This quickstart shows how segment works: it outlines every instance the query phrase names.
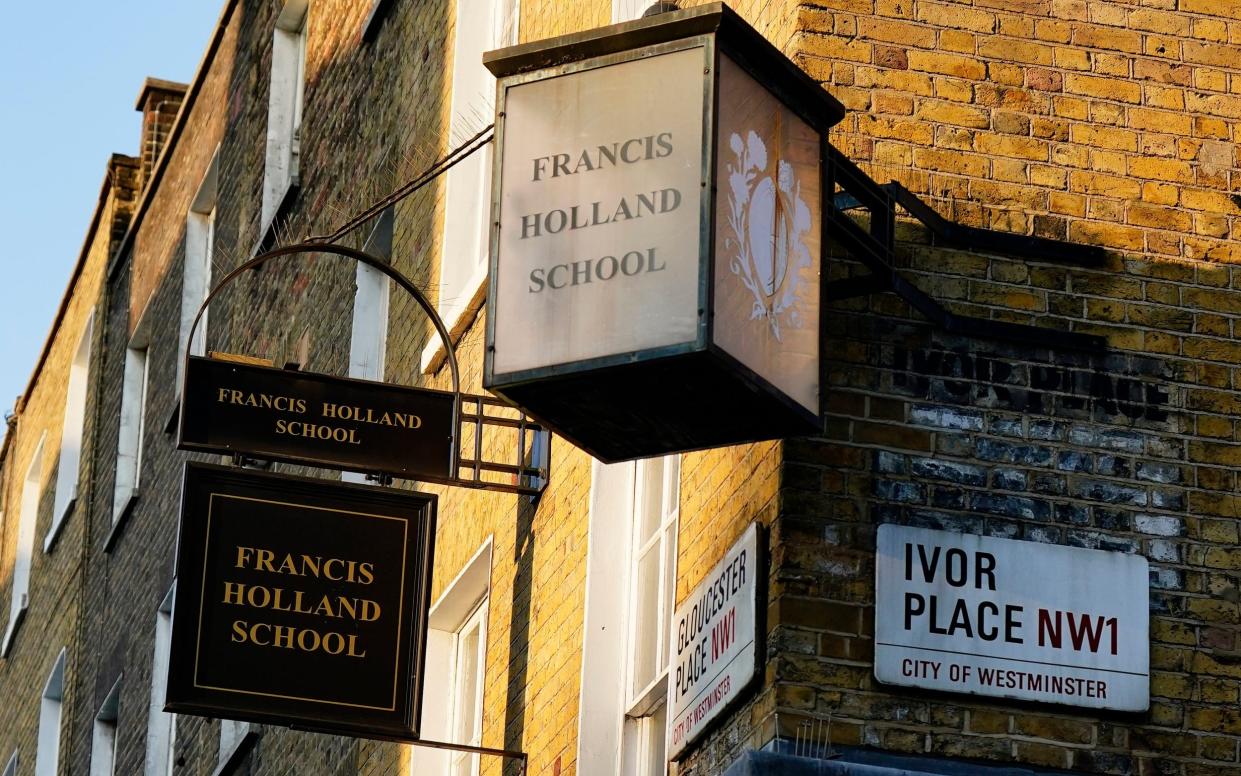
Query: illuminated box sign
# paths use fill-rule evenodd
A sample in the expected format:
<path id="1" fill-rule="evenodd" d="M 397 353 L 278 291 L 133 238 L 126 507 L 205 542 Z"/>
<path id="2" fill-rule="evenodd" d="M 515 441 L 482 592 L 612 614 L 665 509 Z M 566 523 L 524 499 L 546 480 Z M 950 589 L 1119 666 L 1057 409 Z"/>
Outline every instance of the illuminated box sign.
<path id="1" fill-rule="evenodd" d="M 484 60 L 499 79 L 489 310 L 484 384 L 605 461 L 817 431 L 821 426 L 819 334 L 823 134 L 844 115 L 841 106 L 728 8 L 714 4 L 491 53 Z"/>
<path id="2" fill-rule="evenodd" d="M 186 468 L 177 561 L 177 586 L 165 711 L 249 720 L 361 736 L 385 735 L 406 737 L 417 733 L 435 521 L 435 496 L 413 492 L 283 476 L 191 463 Z"/>
<path id="3" fill-rule="evenodd" d="M 669 634 L 670 648 L 668 699 L 668 758 L 675 759 L 707 730 L 711 722 L 738 701 L 757 674 L 759 653 L 759 593 L 765 572 L 760 553 L 760 532 L 757 524 L 753 524 L 675 612 Z"/>
<path id="4" fill-rule="evenodd" d="M 891 525 L 880 525 L 877 538 L 875 675 L 881 682 L 928 689 L 1122 711 L 1145 711 L 1149 706 L 1149 604 L 1148 563 L 1142 556 Z"/>
<path id="5" fill-rule="evenodd" d="M 188 361 L 180 427 L 179 449 L 223 453 L 245 453 L 259 457 L 355 471 L 387 473 L 400 478 L 446 479 L 451 474 L 454 398 L 452 393 L 266 367 L 211 358 L 191 357 Z"/>

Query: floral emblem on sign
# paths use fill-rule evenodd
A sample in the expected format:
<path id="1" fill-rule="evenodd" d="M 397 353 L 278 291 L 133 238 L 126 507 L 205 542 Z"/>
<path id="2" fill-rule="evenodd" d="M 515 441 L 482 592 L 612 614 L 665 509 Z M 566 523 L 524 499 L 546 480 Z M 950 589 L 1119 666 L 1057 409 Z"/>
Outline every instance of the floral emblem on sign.
<path id="1" fill-rule="evenodd" d="M 753 296 L 752 320 L 765 320 L 776 341 L 782 341 L 782 329 L 796 327 L 800 322 L 799 298 L 799 270 L 812 266 L 812 258 L 802 239 L 811 226 L 811 212 L 801 196 L 801 187 L 790 164 L 782 159 L 776 160 L 774 174 L 770 167 L 766 146 L 754 131 L 749 131 L 744 139 L 736 132 L 730 136 L 730 147 L 737 161 L 727 165 L 729 189 L 728 223 L 733 235 L 725 240 L 725 249 L 736 250 L 729 267 Z"/>

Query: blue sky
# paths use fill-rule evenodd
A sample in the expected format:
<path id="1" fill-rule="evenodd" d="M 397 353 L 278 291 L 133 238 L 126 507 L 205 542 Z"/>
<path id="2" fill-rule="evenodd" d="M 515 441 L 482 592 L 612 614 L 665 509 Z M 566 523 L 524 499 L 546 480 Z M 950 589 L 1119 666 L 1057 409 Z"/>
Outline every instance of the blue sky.
<path id="1" fill-rule="evenodd" d="M 0 412 L 10 411 L 29 378 L 85 236 L 110 153 L 137 154 L 140 114 L 133 109 L 143 80 L 148 75 L 183 82 L 191 80 L 223 5 L 215 0 L 125 0 L 118 2 L 71 0 L 67 3 L 14 2 L 5 4 L 7 37 L 0 49 L 0 104 L 5 118 L 0 125 L 0 231 L 5 237 L 0 258 Z"/>

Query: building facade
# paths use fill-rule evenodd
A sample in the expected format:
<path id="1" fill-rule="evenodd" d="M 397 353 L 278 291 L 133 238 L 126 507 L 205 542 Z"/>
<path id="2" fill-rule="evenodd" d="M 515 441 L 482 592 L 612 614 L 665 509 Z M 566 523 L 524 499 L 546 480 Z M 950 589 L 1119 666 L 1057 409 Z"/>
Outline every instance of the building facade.
<path id="1" fill-rule="evenodd" d="M 1052 252 L 1031 258 L 953 242 L 899 217 L 895 272 L 953 313 L 993 322 L 989 333 L 938 325 L 894 293 L 857 293 L 862 267 L 838 245 L 823 259 L 830 300 L 822 312 L 824 433 L 605 466 L 559 438 L 550 443 L 550 477 L 540 498 L 398 481 L 439 497 L 422 715 L 424 739 L 527 753 L 528 774 L 912 773 L 1219 774 L 1241 772 L 1241 610 L 1237 464 L 1241 463 L 1241 8 L 1232 0 L 933 2 L 929 0 L 832 0 L 744 3 L 733 9 L 849 109 L 828 140 L 876 181 L 897 181 L 954 224 L 1102 248 L 1092 266 Z M 445 389 L 445 347 L 415 303 L 376 271 L 327 254 L 268 264 L 227 286 L 191 335 L 191 323 L 210 289 L 245 260 L 273 247 L 320 236 L 379 256 L 428 292 L 450 331 L 467 393 L 482 394 L 492 143 L 440 174 L 424 173 L 493 122 L 495 81 L 481 63 L 483 52 L 638 18 L 647 4 L 622 0 L 557 4 L 494 0 L 227 0 L 193 83 L 146 82 L 137 101 L 144 118 L 139 157 L 112 158 L 94 223 L 46 346 L 5 435 L 0 597 L 9 596 L 0 673 L 0 774 L 518 774 L 516 760 L 164 712 L 183 463 L 196 456 L 175 449 L 185 353 L 237 353 L 306 371 Z M 1052 576 L 1046 548 L 1080 548 L 1145 559 L 1149 578 L 1133 594 L 1149 603 L 1147 706 L 1138 712 L 970 694 L 877 679 L 878 633 L 894 614 L 876 607 L 879 525 L 1023 542 L 1016 577 Z M 674 618 L 753 524 L 758 526 L 757 677 L 669 766 L 668 683 L 677 683 Z M 1104 337 L 1098 353 L 1065 346 L 1060 333 Z M 1033 324 L 1047 339 L 1004 337 L 1004 324 Z"/>

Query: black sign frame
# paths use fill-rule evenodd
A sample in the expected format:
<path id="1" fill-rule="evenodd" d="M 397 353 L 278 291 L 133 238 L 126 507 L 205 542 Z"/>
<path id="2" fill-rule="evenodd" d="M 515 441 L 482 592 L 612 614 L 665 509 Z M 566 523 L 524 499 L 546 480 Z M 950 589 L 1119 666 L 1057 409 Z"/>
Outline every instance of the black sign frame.
<path id="1" fill-rule="evenodd" d="M 177 558 L 177 577 L 165 711 L 243 720 L 365 738 L 412 740 L 419 736 L 435 530 L 437 496 L 429 494 L 190 462 L 185 467 Z M 397 602 L 397 622 L 370 626 L 356 616 L 351 626 L 338 608 L 340 634 L 316 635 L 313 643 L 323 647 L 308 650 L 298 636 L 288 635 L 288 645 L 244 641 L 245 628 L 225 632 L 217 626 L 239 612 L 254 612 L 260 617 L 285 619 L 310 614 L 315 595 L 293 598 L 300 577 L 273 572 L 275 559 L 264 570 L 286 593 L 284 609 L 277 603 L 256 609 L 227 601 L 207 601 L 207 592 L 226 573 L 256 574 L 212 567 L 229 556 L 215 557 L 240 534 L 271 543 L 291 533 L 304 552 L 326 547 L 339 555 L 336 576 L 322 568 L 337 590 L 344 588 L 345 568 L 356 586 L 374 584 L 375 614 Z M 358 556 L 351 567 L 345 557 L 363 546 L 389 560 L 401 558 L 398 587 L 387 587 L 389 566 L 376 562 L 364 573 Z M 216 497 L 249 502 L 244 510 L 219 508 L 212 523 Z M 374 637 L 381 628 L 392 638 L 391 644 L 379 636 L 362 643 L 363 655 L 354 654 L 358 632 Z M 322 669 L 327 661 L 366 657 L 378 646 L 372 660 Z M 392 541 L 399 527 L 406 541 L 397 549 Z M 331 652 L 327 645 L 330 635 L 337 635 L 338 652 Z M 295 547 L 268 546 L 300 558 Z M 237 652 L 256 643 L 268 651 Z M 353 642 L 342 632 L 354 628 Z M 275 624 L 268 624 L 267 634 L 277 633 Z M 212 634 L 204 637 L 204 621 Z"/>
<path id="2" fill-rule="evenodd" d="M 398 478 L 445 482 L 454 477 L 455 440 L 458 429 L 459 398 L 457 393 L 277 368 L 224 359 L 190 356 L 186 359 L 178 433 L 178 448 L 186 451 L 251 455 L 258 458 L 349 471 L 385 474 Z M 418 429 L 402 429 L 418 436 L 417 442 L 400 438 L 399 425 L 380 426 L 357 418 L 331 420 L 280 409 L 300 400 L 308 412 L 328 399 L 346 410 L 375 414 L 418 418 Z M 277 422 L 299 428 L 328 428 L 344 438 L 335 439 L 276 432 Z M 237 404 L 219 400 L 219 391 L 236 391 L 248 398 L 260 397 L 280 407 Z"/>

